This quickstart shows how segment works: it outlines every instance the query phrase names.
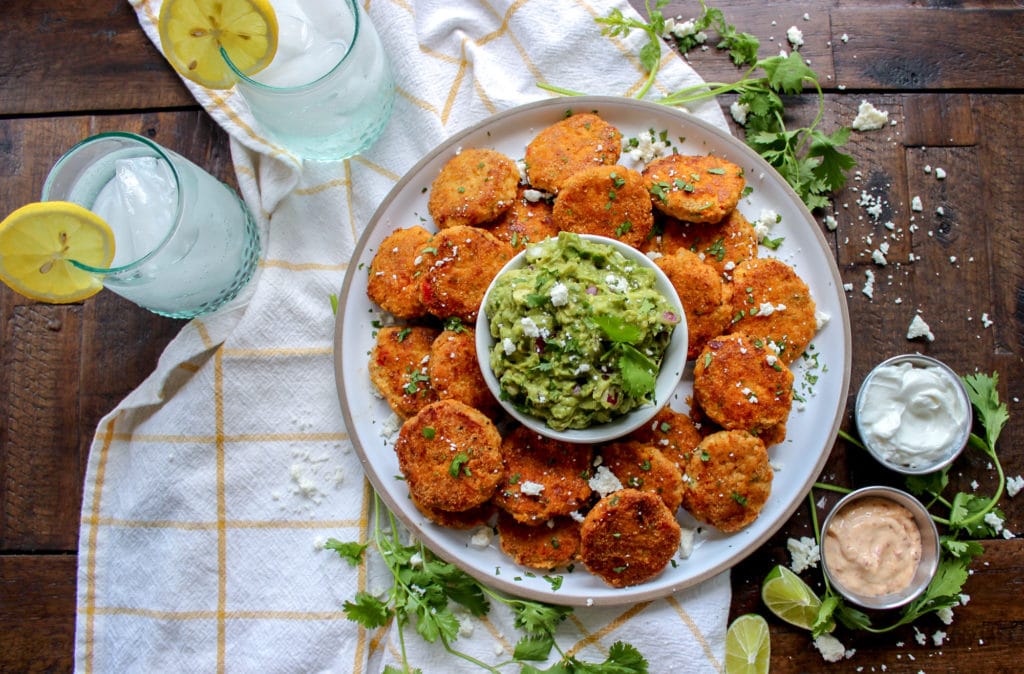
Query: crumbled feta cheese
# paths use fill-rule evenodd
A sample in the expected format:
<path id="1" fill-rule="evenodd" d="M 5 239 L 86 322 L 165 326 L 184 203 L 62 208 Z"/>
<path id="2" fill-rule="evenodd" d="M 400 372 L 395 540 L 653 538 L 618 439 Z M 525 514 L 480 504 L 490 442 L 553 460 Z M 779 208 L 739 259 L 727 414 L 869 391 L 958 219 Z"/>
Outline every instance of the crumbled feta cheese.
<path id="1" fill-rule="evenodd" d="M 543 199 L 546 195 L 546 193 L 536 189 L 526 189 L 523 193 L 523 197 L 528 201 L 532 203 L 536 203 Z"/>
<path id="2" fill-rule="evenodd" d="M 605 466 L 600 466 L 588 482 L 591 489 L 596 492 L 602 497 L 624 488 L 619 479 Z"/>
<path id="3" fill-rule="evenodd" d="M 613 274 L 608 274 L 605 278 L 606 283 L 613 292 L 626 293 L 629 289 L 629 285 L 627 279 Z"/>
<path id="4" fill-rule="evenodd" d="M 828 324 L 831 319 L 831 317 L 829 313 L 816 309 L 815 314 L 816 330 L 820 331 L 823 328 Z"/>
<path id="5" fill-rule="evenodd" d="M 842 643 L 835 637 L 830 634 L 824 634 L 814 639 L 814 645 L 821 654 L 824 660 L 828 662 L 837 662 L 842 660 L 846 655 L 846 650 Z"/>
<path id="6" fill-rule="evenodd" d="M 540 330 L 535 321 L 529 317 L 523 317 L 520 321 L 524 335 L 531 338 L 536 338 L 540 336 Z"/>
<path id="7" fill-rule="evenodd" d="M 873 104 L 866 100 L 862 100 L 858 108 L 858 113 L 851 124 L 851 128 L 858 131 L 864 131 L 880 129 L 888 122 L 888 112 L 876 108 Z"/>
<path id="8" fill-rule="evenodd" d="M 945 170 L 942 168 L 936 168 L 935 171 L 935 178 L 941 180 L 945 178 L 947 174 Z"/>
<path id="9" fill-rule="evenodd" d="M 926 338 L 929 342 L 934 341 L 935 337 L 929 327 L 920 314 L 915 314 L 908 328 L 906 339 L 911 340 L 922 337 Z"/>
<path id="10" fill-rule="evenodd" d="M 1003 524 L 1003 520 L 999 515 L 994 512 L 988 512 L 984 518 L 984 522 L 990 526 L 993 530 L 997 534 L 1003 531 L 1004 527 Z"/>
<path id="11" fill-rule="evenodd" d="M 866 282 L 862 290 L 863 294 L 869 298 L 873 298 L 873 294 L 875 277 L 874 272 L 869 269 L 865 271 Z"/>
<path id="12" fill-rule="evenodd" d="M 911 201 L 911 211 L 922 212 L 923 210 L 923 204 L 921 198 L 918 196 L 914 196 Z"/>
<path id="13" fill-rule="evenodd" d="M 952 624 L 954 616 L 952 608 L 948 607 L 944 607 L 936 611 L 936 616 L 947 626 Z"/>
<path id="14" fill-rule="evenodd" d="M 568 303 L 569 293 L 567 286 L 561 282 L 557 282 L 552 287 L 550 291 L 550 297 L 553 306 L 557 307 L 564 306 Z"/>
<path id="15" fill-rule="evenodd" d="M 1024 489 L 1024 477 L 1018 475 L 1014 477 L 1006 477 L 1006 492 L 1011 498 L 1014 497 Z"/>
<path id="16" fill-rule="evenodd" d="M 804 44 L 803 33 L 797 26 L 793 25 L 787 29 L 787 39 L 796 51 Z"/>
<path id="17" fill-rule="evenodd" d="M 685 527 L 681 527 L 680 532 L 680 544 L 678 550 L 679 557 L 683 559 L 688 559 L 692 553 L 694 545 L 695 531 L 696 530 Z"/>
<path id="18" fill-rule="evenodd" d="M 493 537 L 493 530 L 489 527 L 485 526 L 481 526 L 474 532 L 469 541 L 471 546 L 478 548 L 484 548 L 491 544 Z"/>
<path id="19" fill-rule="evenodd" d="M 820 549 L 814 538 L 804 536 L 799 539 L 791 538 L 787 539 L 787 548 L 791 556 L 791 561 L 790 568 L 796 573 L 800 573 L 809 568 L 816 568 L 820 557 Z"/>
<path id="20" fill-rule="evenodd" d="M 845 34 L 842 34 L 840 39 L 844 44 L 849 42 L 849 38 L 848 34 L 844 33 Z"/>
<path id="21" fill-rule="evenodd" d="M 513 340 L 509 337 L 505 337 L 502 341 L 502 347 L 505 354 L 509 355 L 513 354 L 516 350 L 516 346 Z"/>
<path id="22" fill-rule="evenodd" d="M 527 480 L 520 485 L 520 493 L 529 496 L 538 496 L 543 492 L 544 488 L 543 484 Z"/>
<path id="23" fill-rule="evenodd" d="M 872 253 L 872 259 L 874 263 L 880 266 L 887 266 L 887 260 L 883 252 L 879 249 L 875 249 Z"/>
<path id="24" fill-rule="evenodd" d="M 942 646 L 946 637 L 946 632 L 938 630 L 932 635 L 932 640 L 935 647 Z"/>
<path id="25" fill-rule="evenodd" d="M 835 217 L 831 215 L 826 215 L 824 219 L 824 223 L 826 227 L 829 231 L 835 231 L 838 225 L 837 221 Z"/>
<path id="26" fill-rule="evenodd" d="M 654 132 L 649 130 L 639 133 L 636 138 L 637 143 L 635 147 L 630 146 L 624 147 L 624 151 L 635 161 L 639 162 L 648 163 L 654 159 L 664 156 L 669 147 L 667 143 L 659 138 Z"/>
<path id="27" fill-rule="evenodd" d="M 984 328 L 988 328 L 992 326 L 993 322 L 987 313 L 982 313 L 981 320 Z"/>
<path id="28" fill-rule="evenodd" d="M 730 106 L 729 110 L 731 115 L 738 125 L 744 126 L 747 120 L 747 116 L 749 112 L 749 105 L 745 103 L 741 103 L 738 101 L 734 101 Z"/>

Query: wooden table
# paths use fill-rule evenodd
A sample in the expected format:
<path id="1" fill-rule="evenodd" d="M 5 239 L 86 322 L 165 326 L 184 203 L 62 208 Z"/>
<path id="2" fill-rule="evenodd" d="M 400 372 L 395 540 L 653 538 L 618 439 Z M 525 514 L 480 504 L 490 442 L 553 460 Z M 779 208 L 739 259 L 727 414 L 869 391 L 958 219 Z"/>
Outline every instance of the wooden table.
<path id="1" fill-rule="evenodd" d="M 852 136 L 849 148 L 859 161 L 847 189 L 835 197 L 836 232 L 827 232 L 844 279 L 854 287 L 847 295 L 854 332 L 853 368 L 844 428 L 852 430 L 851 400 L 866 371 L 886 356 L 916 350 L 945 360 L 961 372 L 998 370 L 1012 419 L 1002 435 L 1001 456 L 1008 475 L 1024 473 L 1024 231 L 1020 223 L 1024 207 L 1024 58 L 1024 10 L 1020 1 L 899 3 L 895 0 L 810 0 L 800 3 L 722 0 L 714 3 L 732 24 L 761 38 L 764 57 L 786 47 L 786 29 L 793 24 L 804 33 L 803 53 L 826 86 L 824 130 L 850 124 L 862 99 L 889 111 L 896 125 Z M 0 671 L 69 670 L 73 663 L 76 555 L 83 470 L 96 422 L 147 375 L 182 323 L 152 315 L 108 292 L 70 306 L 37 304 L 0 287 Z M 194 160 L 230 184 L 233 180 L 226 135 L 209 120 L 142 32 L 128 3 L 112 0 L 7 0 L 0 11 L 5 38 L 0 42 L 0 204 L 4 214 L 37 198 L 48 168 L 62 152 L 85 136 L 108 129 L 142 133 Z M 986 552 L 964 590 L 972 597 L 948 629 L 933 617 L 920 621 L 922 632 L 948 631 L 944 645 L 917 645 L 910 627 L 881 637 L 840 634 L 854 655 L 829 671 L 1018 671 L 1024 628 L 1024 539 L 985 541 Z M 732 615 L 763 610 L 758 596 L 761 580 L 774 563 L 787 563 L 786 538 L 810 534 L 809 508 L 805 503 L 770 542 L 734 569 Z M 774 671 L 810 671 L 826 667 L 804 633 L 771 617 Z M 838 441 L 821 479 L 850 487 L 890 480 L 859 450 Z M 920 231 L 893 244 L 889 259 L 916 261 L 878 267 L 870 260 L 887 218 L 907 226 L 914 195 L 927 206 L 915 215 Z M 956 487 L 992 493 L 995 475 L 984 459 L 968 455 L 951 475 Z M 692 51 L 690 61 L 707 80 L 732 81 L 739 77 L 724 53 Z M 915 312 L 921 312 L 936 335 L 934 342 L 908 341 L 904 335 Z M 1024 531 L 1024 497 L 1001 501 L 1010 529 Z M 788 101 L 794 122 L 807 123 L 815 110 L 813 96 Z M 875 223 L 859 203 L 862 190 L 882 198 L 883 218 Z M 674 2 L 665 15 L 695 16 L 696 2 Z M 873 300 L 861 293 L 867 269 L 877 275 Z"/>

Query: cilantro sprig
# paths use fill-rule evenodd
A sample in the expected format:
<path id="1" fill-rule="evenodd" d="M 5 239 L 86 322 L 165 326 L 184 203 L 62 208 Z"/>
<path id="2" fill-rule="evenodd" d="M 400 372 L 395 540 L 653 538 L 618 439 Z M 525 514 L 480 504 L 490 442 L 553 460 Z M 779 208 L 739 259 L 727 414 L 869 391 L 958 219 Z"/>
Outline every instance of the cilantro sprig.
<path id="1" fill-rule="evenodd" d="M 570 674 L 576 672 L 599 674 L 647 674 L 647 661 L 634 646 L 623 642 L 613 644 L 605 661 L 598 663 L 586 662 L 562 651 L 555 639 L 556 629 L 572 612 L 571 608 L 507 596 L 491 589 L 454 565 L 440 559 L 420 542 L 402 543 L 400 524 L 375 493 L 375 510 L 371 541 L 367 543 L 342 542 L 332 538 L 327 541 L 324 548 L 336 551 L 350 565 L 363 564 L 365 551 L 371 546 L 377 550 L 395 581 L 383 599 L 367 592 L 358 592 L 353 599 L 344 604 L 345 617 L 368 629 L 379 628 L 396 621 L 402 667 L 385 667 L 384 674 L 411 674 L 422 671 L 410 666 L 404 630 L 411 625 L 422 639 L 429 643 L 439 643 L 447 652 L 488 672 L 499 674 L 504 667 L 517 666 L 522 674 Z M 481 617 L 489 612 L 492 600 L 504 605 L 512 612 L 515 627 L 523 633 L 514 649 L 512 659 L 491 665 L 459 650 L 453 645 L 459 636 L 460 619 L 451 606 L 460 605 L 472 616 Z M 539 669 L 530 663 L 545 662 L 553 651 L 559 656 L 557 662 L 546 669 Z"/>
<path id="2" fill-rule="evenodd" d="M 996 442 L 1009 417 L 1007 405 L 1000 401 L 998 391 L 998 373 L 977 373 L 962 377 L 978 421 L 983 430 L 981 435 L 971 432 L 968 447 L 986 455 L 997 471 L 998 485 L 994 495 L 988 498 L 961 491 L 949 499 L 942 495 L 949 482 L 949 467 L 924 476 L 911 476 L 906 479 L 907 490 L 923 499 L 935 522 L 945 527 L 946 533 L 940 537 L 941 551 L 937 572 L 923 594 L 901 610 L 896 620 L 884 626 L 875 626 L 868 615 L 848 605 L 831 587 L 827 578 L 823 576 L 825 592 L 818 618 L 811 631 L 815 637 L 832 630 L 837 620 L 847 628 L 875 633 L 887 632 L 912 623 L 924 615 L 957 606 L 973 560 L 983 554 L 984 548 L 978 538 L 999 536 L 998 528 L 988 517 L 991 513 L 1001 522 L 1005 516 L 996 505 L 1002 496 L 1005 475 L 996 450 Z M 821 541 L 813 491 L 809 495 L 813 528 L 819 545 Z M 848 492 L 845 488 L 818 482 L 814 487 L 839 492 Z M 839 431 L 844 440 L 863 448 L 859 440 L 844 431 Z M 933 511 L 940 507 L 949 512 L 944 516 Z"/>

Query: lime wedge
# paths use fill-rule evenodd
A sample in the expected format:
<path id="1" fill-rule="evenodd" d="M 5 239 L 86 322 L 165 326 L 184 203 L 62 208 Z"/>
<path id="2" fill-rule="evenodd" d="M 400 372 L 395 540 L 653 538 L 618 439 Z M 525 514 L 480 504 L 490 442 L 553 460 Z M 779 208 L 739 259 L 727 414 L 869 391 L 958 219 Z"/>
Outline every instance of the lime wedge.
<path id="1" fill-rule="evenodd" d="M 768 674 L 770 662 L 770 636 L 768 624 L 764 618 L 755 614 L 744 614 L 735 619 L 729 627 L 726 635 L 725 674 Z"/>
<path id="2" fill-rule="evenodd" d="M 821 601 L 812 589 L 796 574 L 785 566 L 777 565 L 766 577 L 762 585 L 762 600 L 770 611 L 779 618 L 795 626 L 810 630 L 818 618 Z"/>

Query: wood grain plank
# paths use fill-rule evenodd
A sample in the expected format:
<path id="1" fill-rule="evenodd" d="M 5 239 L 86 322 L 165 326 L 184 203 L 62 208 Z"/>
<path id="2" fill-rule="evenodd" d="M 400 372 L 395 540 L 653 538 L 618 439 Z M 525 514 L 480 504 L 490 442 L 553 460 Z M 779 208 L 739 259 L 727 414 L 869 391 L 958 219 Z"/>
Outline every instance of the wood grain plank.
<path id="1" fill-rule="evenodd" d="M 838 7 L 831 12 L 832 39 L 836 83 L 849 89 L 904 90 L 968 89 L 976 91 L 1021 89 L 1024 85 L 1024 59 L 1020 47 L 1020 37 L 1024 32 L 1024 8 L 1008 9 L 962 9 L 947 7 L 896 6 L 868 7 Z"/>
<path id="2" fill-rule="evenodd" d="M 5 36 L 0 42 L 0 115 L 12 115 L 95 110 L 127 110 L 148 108 L 197 107 L 191 95 L 142 30 L 130 4 L 119 0 L 7 0 L 1 10 Z"/>
<path id="3" fill-rule="evenodd" d="M 976 144 L 978 139 L 970 96 L 966 94 L 921 94 L 905 97 L 903 101 L 904 112 L 903 143 L 908 146 L 925 146 L 938 147 Z"/>
<path id="4" fill-rule="evenodd" d="M 0 668 L 2 672 L 70 672 L 73 668 L 76 581 L 77 556 L 73 555 L 0 555 Z"/>

